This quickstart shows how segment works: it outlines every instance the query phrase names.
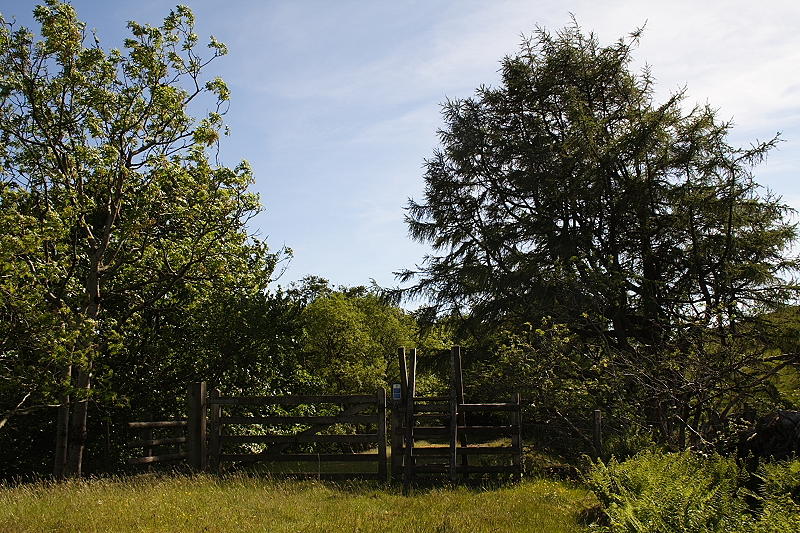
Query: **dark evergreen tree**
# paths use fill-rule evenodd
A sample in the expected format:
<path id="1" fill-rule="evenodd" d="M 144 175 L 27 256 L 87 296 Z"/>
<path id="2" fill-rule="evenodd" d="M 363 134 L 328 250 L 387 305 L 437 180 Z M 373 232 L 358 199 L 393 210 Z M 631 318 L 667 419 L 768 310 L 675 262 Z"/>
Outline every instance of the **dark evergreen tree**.
<path id="1" fill-rule="evenodd" d="M 631 382 L 631 389 L 656 399 L 654 408 L 660 412 L 662 399 L 673 407 L 705 409 L 719 400 L 733 401 L 744 385 L 732 383 L 764 353 L 753 349 L 745 355 L 733 348 L 747 329 L 742 323 L 793 298 L 795 287 L 789 280 L 798 264 L 786 251 L 797 235 L 795 225 L 786 220 L 791 208 L 755 182 L 752 170 L 776 144 L 778 137 L 741 149 L 728 143 L 731 122 L 721 121 L 711 106 L 686 107 L 684 89 L 659 104 L 654 97 L 654 79 L 648 68 L 637 74 L 630 66 L 640 31 L 605 47 L 575 24 L 553 35 L 541 29 L 524 42 L 519 52 L 502 60 L 500 86 L 479 88 L 474 97 L 447 101 L 443 107 L 444 126 L 440 131 L 441 146 L 426 163 L 424 200 L 408 202 L 407 217 L 411 237 L 435 249 L 416 269 L 399 273 L 402 282 L 414 281 L 405 295 L 427 297 L 440 312 L 466 313 L 474 324 L 537 324 L 546 317 L 566 326 Z"/>

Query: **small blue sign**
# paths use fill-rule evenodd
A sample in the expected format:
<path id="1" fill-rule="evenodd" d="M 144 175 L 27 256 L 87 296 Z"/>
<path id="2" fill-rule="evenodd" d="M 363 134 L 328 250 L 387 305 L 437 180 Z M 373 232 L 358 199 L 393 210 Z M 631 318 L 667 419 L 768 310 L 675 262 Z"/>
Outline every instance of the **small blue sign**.
<path id="1" fill-rule="evenodd" d="M 396 401 L 400 401 L 402 399 L 401 396 L 401 385 L 398 383 L 396 383 L 392 385 L 392 399 Z"/>

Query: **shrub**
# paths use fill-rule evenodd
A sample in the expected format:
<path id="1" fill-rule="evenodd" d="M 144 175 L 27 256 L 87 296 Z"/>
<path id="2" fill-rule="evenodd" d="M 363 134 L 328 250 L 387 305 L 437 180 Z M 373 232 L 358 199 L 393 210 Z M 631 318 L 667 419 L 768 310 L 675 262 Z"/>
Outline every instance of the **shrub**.
<path id="1" fill-rule="evenodd" d="M 755 494 L 742 487 L 747 473 L 738 467 L 734 459 L 715 455 L 707 457 L 692 452 L 664 453 L 647 450 L 622 463 L 613 459 L 606 464 L 599 462 L 594 464 L 588 478 L 589 484 L 603 506 L 608 525 L 601 529 L 606 532 L 649 533 L 686 532 L 797 533 L 800 522 L 800 460 L 764 464 L 757 475 L 761 482 Z M 757 508 L 748 507 L 748 496 L 755 496 Z"/>

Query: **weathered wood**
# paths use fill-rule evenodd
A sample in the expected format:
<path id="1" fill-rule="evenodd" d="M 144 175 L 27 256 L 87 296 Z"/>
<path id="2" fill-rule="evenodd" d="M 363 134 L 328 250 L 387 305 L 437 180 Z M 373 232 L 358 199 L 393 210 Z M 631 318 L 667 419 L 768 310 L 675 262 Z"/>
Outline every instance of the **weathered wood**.
<path id="1" fill-rule="evenodd" d="M 208 461 L 210 470 L 215 473 L 219 473 L 221 446 L 220 440 L 221 430 L 221 408 L 220 404 L 211 402 L 220 398 L 221 396 L 220 390 L 216 388 L 211 391 L 209 398 L 209 449 L 208 451 L 209 457 Z"/>
<path id="2" fill-rule="evenodd" d="M 415 437 L 424 439 L 430 437 L 446 437 L 450 436 L 451 428 L 449 424 L 446 426 L 418 426 L 414 428 Z"/>
<path id="3" fill-rule="evenodd" d="M 414 419 L 420 419 L 424 418 L 429 419 L 449 419 L 449 412 L 447 413 L 414 413 L 413 415 Z"/>
<path id="4" fill-rule="evenodd" d="M 189 463 L 192 468 L 198 471 L 202 471 L 206 469 L 207 465 L 207 443 L 206 439 L 207 409 L 207 405 L 206 382 L 198 382 L 189 386 L 189 423 L 188 427 Z"/>
<path id="5" fill-rule="evenodd" d="M 460 411 L 484 411 L 488 412 L 499 411 L 515 411 L 519 409 L 519 405 L 512 403 L 461 403 L 458 407 Z"/>
<path id="6" fill-rule="evenodd" d="M 450 408 L 449 404 L 418 404 L 414 403 L 413 413 L 442 413 L 449 416 Z"/>
<path id="7" fill-rule="evenodd" d="M 454 482 L 457 480 L 457 474 L 456 470 L 457 462 L 458 434 L 457 403 L 457 397 L 455 389 L 452 387 L 450 407 L 449 446 L 450 450 L 448 455 L 449 475 L 450 480 Z"/>
<path id="8" fill-rule="evenodd" d="M 373 424 L 377 421 L 375 415 L 333 415 L 329 416 L 263 416 L 259 417 L 255 416 L 251 417 L 231 416 L 220 417 L 219 423 L 223 425 L 293 425 L 298 424 L 303 425 L 322 424 L 326 424 L 330 425 L 343 423 L 366 424 Z"/>
<path id="9" fill-rule="evenodd" d="M 379 388 L 376 393 L 377 411 L 377 418 L 378 460 L 378 471 L 381 481 L 387 481 L 387 452 L 386 448 L 387 444 L 386 433 L 386 405 L 387 403 L 386 392 L 384 388 Z"/>
<path id="10" fill-rule="evenodd" d="M 416 349 L 411 349 L 411 355 L 408 376 L 408 380 L 406 400 L 405 440 L 404 467 L 405 472 L 403 490 L 406 495 L 410 488 L 411 481 L 414 477 L 414 458 L 413 454 L 414 432 L 414 421 L 412 415 L 414 412 L 414 397 L 416 393 Z"/>
<path id="11" fill-rule="evenodd" d="M 187 420 L 173 420 L 171 421 L 146 421 L 128 422 L 128 427 L 131 429 L 153 429 L 162 428 L 185 427 L 189 424 Z"/>
<path id="12" fill-rule="evenodd" d="M 156 446 L 182 444 L 187 442 L 187 437 L 168 437 L 164 438 L 152 438 L 148 439 L 132 440 L 126 444 L 130 447 L 139 447 L 150 448 Z M 152 451 L 145 450 L 145 455 L 152 455 Z"/>
<path id="13" fill-rule="evenodd" d="M 456 408 L 457 424 L 460 426 L 467 426 L 465 414 L 463 410 L 458 408 L 458 405 L 462 405 L 465 403 L 463 385 L 462 360 L 461 346 L 454 346 L 452 350 L 453 358 L 453 387 L 455 390 L 455 396 L 457 404 Z M 467 437 L 465 431 L 458 431 L 459 446 L 466 447 L 468 443 Z M 468 457 L 465 455 L 461 455 L 461 466 L 468 466 Z"/>
<path id="14" fill-rule="evenodd" d="M 523 473 L 522 450 L 521 417 L 521 397 L 519 393 L 515 393 L 511 401 L 517 406 L 517 410 L 512 412 L 511 417 L 512 425 L 517 428 L 512 433 L 512 447 L 516 450 L 512 458 L 512 463 L 516 480 L 521 481 Z"/>
<path id="15" fill-rule="evenodd" d="M 458 454 L 469 455 L 511 455 L 517 453 L 516 447 L 508 446 L 471 446 L 467 447 L 458 447 Z M 450 445 L 446 446 L 416 447 L 414 451 L 416 456 L 447 456 L 450 452 Z"/>
<path id="16" fill-rule="evenodd" d="M 401 347 L 398 350 L 398 358 L 400 378 L 401 392 L 401 401 L 405 402 L 407 398 L 408 384 L 408 375 L 407 362 L 406 357 L 405 348 Z"/>
<path id="17" fill-rule="evenodd" d="M 186 452 L 179 453 L 156 455 L 144 457 L 130 458 L 127 461 L 128 464 L 144 464 L 177 461 L 187 459 L 190 455 Z"/>
<path id="18" fill-rule="evenodd" d="M 455 470 L 459 473 L 508 473 L 510 474 L 514 472 L 513 467 L 509 465 L 470 466 L 456 465 Z M 420 473 L 434 473 L 449 474 L 450 470 L 450 466 L 447 464 L 426 464 L 424 465 L 417 465 L 416 470 Z"/>
<path id="19" fill-rule="evenodd" d="M 293 435 L 280 435 L 265 434 L 261 435 L 223 435 L 219 437 L 222 444 L 265 443 L 305 443 L 314 442 L 337 443 L 377 443 L 378 439 L 377 434 L 360 434 L 344 435 L 340 434 L 332 435 L 301 434 Z"/>
<path id="20" fill-rule="evenodd" d="M 405 411 L 401 406 L 401 402 L 392 401 L 391 420 L 391 476 L 393 481 L 399 480 L 402 475 L 404 447 L 403 445 L 404 431 L 403 419 L 405 415 Z"/>
<path id="21" fill-rule="evenodd" d="M 450 398 L 449 396 L 415 396 L 414 398 L 415 402 L 449 402 Z"/>
<path id="22" fill-rule="evenodd" d="M 314 462 L 376 462 L 380 465 L 381 458 L 379 453 L 345 454 L 272 454 L 256 453 L 254 454 L 220 454 L 220 461 L 235 462 L 305 462 L 309 461 Z"/>
<path id="23" fill-rule="evenodd" d="M 361 412 L 370 407 L 369 405 L 363 404 L 348 405 L 338 416 L 351 416 Z M 315 424 L 308 428 L 297 433 L 297 435 L 314 435 L 329 428 L 332 424 L 328 423 L 323 423 L 321 424 Z M 269 453 L 278 453 L 286 449 L 291 443 L 276 443 L 270 446 Z"/>
<path id="24" fill-rule="evenodd" d="M 214 400 L 215 404 L 224 405 L 298 405 L 316 403 L 347 404 L 372 404 L 374 401 L 374 395 L 289 395 L 285 396 L 256 396 L 222 397 Z"/>
<path id="25" fill-rule="evenodd" d="M 514 425 L 481 426 L 458 426 L 458 431 L 460 432 L 479 433 L 483 435 L 513 436 L 514 432 L 519 430 L 519 426 L 514 424 Z"/>

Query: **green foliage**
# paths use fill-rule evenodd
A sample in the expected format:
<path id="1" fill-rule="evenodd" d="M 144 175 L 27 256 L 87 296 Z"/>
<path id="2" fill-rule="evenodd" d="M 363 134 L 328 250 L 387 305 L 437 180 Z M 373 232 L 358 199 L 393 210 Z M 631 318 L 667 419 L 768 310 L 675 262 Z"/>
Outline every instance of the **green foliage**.
<path id="1" fill-rule="evenodd" d="M 321 279 L 308 279 L 297 290 L 299 294 L 311 294 L 314 298 L 302 311 L 301 319 L 304 325 L 305 337 L 302 348 L 307 357 L 306 369 L 322 379 L 326 388 L 332 392 L 372 391 L 379 387 L 384 387 L 396 371 L 394 354 L 399 346 L 413 345 L 417 334 L 416 322 L 413 317 L 399 308 L 386 303 L 375 294 L 362 287 L 331 289 Z"/>
<path id="2" fill-rule="evenodd" d="M 798 500 L 800 481 L 800 461 L 769 464 L 763 468 L 760 476 L 763 482 L 759 495 L 759 507 L 754 513 L 748 506 L 747 497 L 751 492 L 741 487 L 745 474 L 741 472 L 734 460 L 717 456 L 703 457 L 690 452 L 671 454 L 645 452 L 621 463 L 613 459 L 608 464 L 596 463 L 589 475 L 589 485 L 603 505 L 609 524 L 605 529 L 610 532 L 716 532 L 795 531 L 800 515 Z"/>
<path id="3" fill-rule="evenodd" d="M 0 232 L 3 240 L 0 256 L 0 416 L 15 423 L 11 416 L 71 399 L 73 435 L 81 435 L 87 399 L 106 409 L 149 394 L 154 397 L 198 375 L 227 372 L 209 349 L 225 344 L 219 329 L 200 330 L 196 325 L 214 315 L 222 323 L 246 331 L 241 313 L 223 317 L 218 313 L 238 298 L 270 314 L 263 295 L 279 257 L 248 232 L 246 225 L 260 209 L 258 196 L 248 191 L 254 177 L 246 161 L 230 169 L 211 162 L 207 149 L 220 140 L 229 92 L 221 78 L 206 79 L 205 68 L 227 49 L 212 37 L 206 54 L 199 50 L 192 11 L 179 5 L 158 27 L 131 21 L 123 50 L 103 50 L 97 38 L 88 44 L 85 27 L 70 4 L 48 0 L 33 11 L 41 38 L 0 17 Z M 245 385 L 265 377 L 266 358 L 251 376 L 234 376 Z M 80 473 L 80 452 L 71 449 L 69 463 Z M 198 104 L 209 111 L 197 118 L 190 112 Z"/>
<path id="4" fill-rule="evenodd" d="M 605 46 L 575 23 L 553 34 L 541 29 L 501 62 L 501 80 L 497 87 L 481 86 L 472 97 L 445 102 L 440 146 L 426 162 L 424 198 L 408 202 L 407 215 L 410 236 L 434 249 L 417 270 L 401 273 L 401 281 L 414 283 L 404 294 L 426 296 L 440 313 L 467 317 L 462 328 L 486 352 L 487 386 L 501 373 L 491 370 L 496 363 L 534 395 L 541 385 L 580 407 L 591 390 L 598 407 L 609 408 L 610 391 L 661 432 L 660 438 L 678 448 L 699 434 L 708 442 L 724 417 L 756 401 L 776 405 L 772 375 L 779 369 L 797 365 L 798 359 L 788 337 L 771 337 L 759 317 L 795 298 L 797 258 L 789 253 L 798 229 L 790 220 L 791 208 L 756 182 L 754 169 L 777 143 L 777 138 L 740 149 L 728 141 L 733 124 L 720 120 L 712 106 L 685 107 L 683 90 L 657 102 L 654 78 L 648 69 L 637 73 L 630 68 L 640 32 Z M 543 320 L 562 330 L 569 346 L 547 345 L 524 331 L 527 323 L 536 329 Z M 552 372 L 543 365 L 550 357 L 555 364 Z M 670 429 L 678 416 L 683 430 Z"/>

